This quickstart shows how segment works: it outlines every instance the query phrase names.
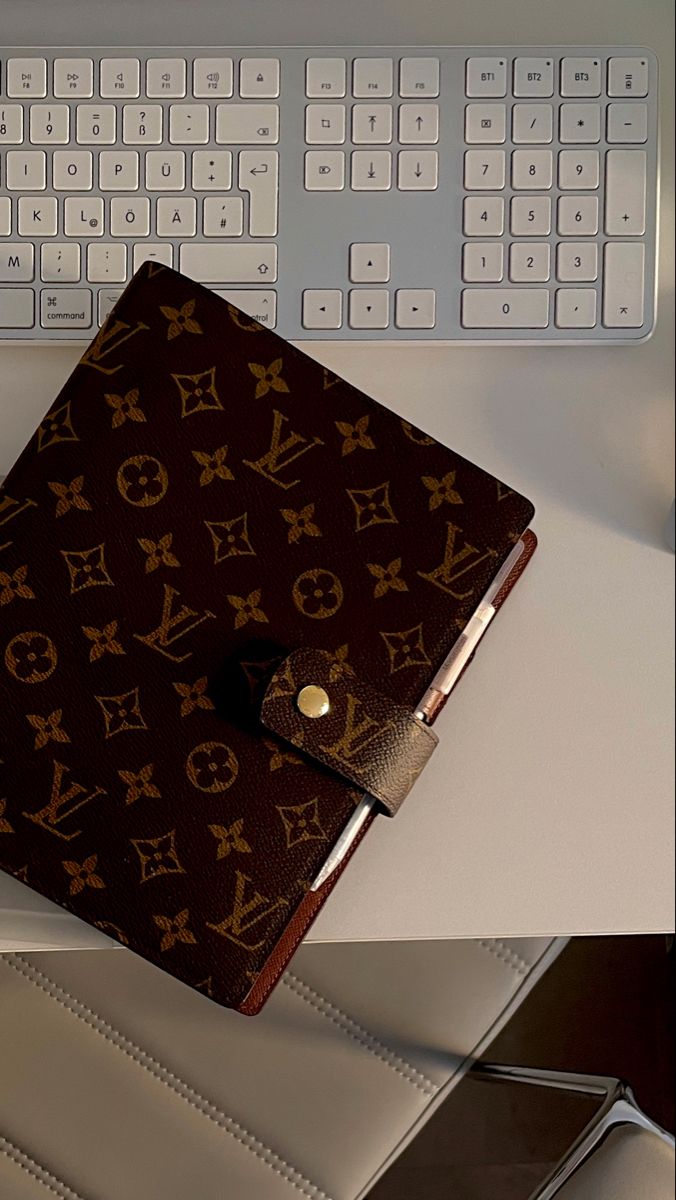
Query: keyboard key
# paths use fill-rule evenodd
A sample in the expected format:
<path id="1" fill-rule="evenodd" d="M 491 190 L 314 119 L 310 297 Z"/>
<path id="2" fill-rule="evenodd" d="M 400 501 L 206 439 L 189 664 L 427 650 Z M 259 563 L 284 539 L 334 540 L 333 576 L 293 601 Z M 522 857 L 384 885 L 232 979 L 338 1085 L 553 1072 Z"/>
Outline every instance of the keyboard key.
<path id="1" fill-rule="evenodd" d="M 598 276 L 598 248 L 595 242 L 567 242 L 559 244 L 557 251 L 557 279 L 563 282 L 586 282 L 595 281 Z"/>
<path id="2" fill-rule="evenodd" d="M 197 206 L 195 198 L 181 197 L 160 197 L 157 202 L 156 219 L 156 232 L 158 237 L 191 237 L 197 233 L 196 215 Z"/>
<path id="3" fill-rule="evenodd" d="M 47 93 L 47 64 L 44 58 L 13 58 L 8 60 L 6 70 L 6 89 L 8 97 L 12 98 L 27 97 L 45 97 Z"/>
<path id="4" fill-rule="evenodd" d="M 438 155 L 436 151 L 418 150 L 414 151 L 400 151 L 398 158 L 398 176 L 397 185 L 400 190 L 407 191 L 426 191 L 435 190 L 438 185 Z"/>
<path id="5" fill-rule="evenodd" d="M 133 151 L 102 150 L 99 156 L 99 186 L 101 190 L 130 191 L 137 190 L 139 185 L 139 154 Z"/>
<path id="6" fill-rule="evenodd" d="M 150 232 L 150 200 L 146 197 L 112 197 L 110 204 L 110 234 L 114 237 L 148 237 Z"/>
<path id="7" fill-rule="evenodd" d="M 548 243 L 532 243 L 520 242 L 512 244 L 510 251 L 509 276 L 511 281 L 519 283 L 544 282 L 548 281 L 550 277 L 550 247 Z"/>
<path id="8" fill-rule="evenodd" d="M 173 246 L 169 243 L 160 243 L 142 242 L 134 245 L 133 250 L 133 271 L 136 272 L 145 261 L 156 262 L 160 263 L 169 267 L 173 267 Z"/>
<path id="9" fill-rule="evenodd" d="M 264 150 L 239 152 L 239 189 L 249 193 L 249 234 L 253 237 L 275 237 L 278 231 L 279 169 L 279 156 L 276 151 Z"/>
<path id="10" fill-rule="evenodd" d="M 599 151 L 564 150 L 559 153 L 558 172 L 558 181 L 560 190 L 591 189 L 597 189 L 599 185 Z"/>
<path id="11" fill-rule="evenodd" d="M 209 140 L 209 109 L 207 105 L 175 104 L 170 106 L 169 115 L 169 139 L 172 144 L 206 144 Z"/>
<path id="12" fill-rule="evenodd" d="M 385 144 L 392 142 L 393 119 L 392 106 L 383 104 L 358 104 L 353 106 L 352 113 L 352 140 L 354 144 L 377 143 Z"/>
<path id="13" fill-rule="evenodd" d="M 560 140 L 564 143 L 599 143 L 601 135 L 601 111 L 599 105 L 585 104 L 563 104 L 560 111 Z"/>
<path id="14" fill-rule="evenodd" d="M 505 185 L 505 152 L 494 150 L 470 150 L 465 153 L 464 172 L 464 185 L 469 190 L 501 190 Z"/>
<path id="15" fill-rule="evenodd" d="M 5 196 L 0 198 L 0 237 L 5 237 L 11 235 L 12 225 L 12 212 L 11 199 Z"/>
<path id="16" fill-rule="evenodd" d="M 564 236 L 573 236 L 577 235 L 592 236 L 598 232 L 598 198 L 594 196 L 561 196 L 558 202 L 558 233 Z"/>
<path id="17" fill-rule="evenodd" d="M 549 196 L 513 196 L 511 204 L 511 233 L 515 236 L 547 236 L 551 230 L 551 200 Z"/>
<path id="18" fill-rule="evenodd" d="M 116 140 L 116 110 L 114 105 L 78 105 L 76 115 L 76 142 L 81 145 L 113 145 Z"/>
<path id="19" fill-rule="evenodd" d="M 596 310 L 597 302 L 596 291 L 592 289 L 566 289 L 557 289 L 556 295 L 555 318 L 556 325 L 560 328 L 593 328 L 596 324 Z"/>
<path id="20" fill-rule="evenodd" d="M 126 246 L 122 243 L 101 243 L 91 243 L 87 248 L 87 278 L 88 282 L 109 283 L 124 283 L 127 277 L 126 264 L 127 253 Z"/>
<path id="21" fill-rule="evenodd" d="M 184 59 L 174 58 L 172 59 L 149 59 L 146 65 L 146 95 L 150 98 L 180 98 L 186 96 L 186 63 Z"/>
<path id="22" fill-rule="evenodd" d="M 346 93 L 346 63 L 344 59 L 338 58 L 309 58 L 306 64 L 306 94 L 308 98 L 344 97 Z"/>
<path id="23" fill-rule="evenodd" d="M 522 144 L 551 143 L 553 137 L 553 109 L 551 105 L 541 104 L 518 104 L 513 106 L 512 115 L 512 138 L 515 143 Z"/>
<path id="24" fill-rule="evenodd" d="M 80 281 L 80 247 L 78 243 L 59 243 L 54 242 L 43 244 L 41 248 L 41 278 L 43 282 L 52 283 L 76 283 Z"/>
<path id="25" fill-rule="evenodd" d="M 645 151 L 631 150 L 609 150 L 606 160 L 605 232 L 611 236 L 644 234 L 646 226 L 646 181 L 647 159 Z"/>
<path id="26" fill-rule="evenodd" d="M 553 179 L 553 156 L 550 150 L 515 150 L 512 155 L 512 185 L 514 189 L 523 190 L 547 190 L 551 188 Z"/>
<path id="27" fill-rule="evenodd" d="M 433 144 L 439 141 L 439 107 L 435 104 L 401 104 L 399 111 L 399 140 L 401 144 Z"/>
<path id="28" fill-rule="evenodd" d="M 342 324 L 342 292 L 338 290 L 304 290 L 302 301 L 302 319 L 303 327 L 307 329 L 339 329 Z"/>
<path id="29" fill-rule="evenodd" d="M 353 95 L 357 98 L 365 98 L 378 96 L 389 97 L 393 95 L 393 64 L 391 59 L 385 58 L 355 58 L 353 66 Z"/>
<path id="30" fill-rule="evenodd" d="M 306 190 L 313 191 L 341 191 L 345 185 L 345 156 L 343 152 L 337 151 L 308 151 L 305 156 L 305 170 L 304 181 Z"/>
<path id="31" fill-rule="evenodd" d="M 125 97 L 133 98 L 140 96 L 140 62 L 136 59 L 127 59 L 116 58 L 112 59 L 102 59 L 100 65 L 100 78 L 99 91 L 102 98 Z"/>
<path id="32" fill-rule="evenodd" d="M 29 243 L 3 243 L 0 247 L 0 282 L 31 282 L 34 277 L 34 246 Z"/>
<path id="33" fill-rule="evenodd" d="M 185 154 L 181 151 L 169 151 L 160 150 L 147 152 L 145 160 L 145 185 L 148 190 L 182 191 L 185 185 Z"/>
<path id="34" fill-rule="evenodd" d="M 280 93 L 280 61 L 275 58 L 243 59 L 240 64 L 239 93 L 242 98 L 277 98 Z"/>
<path id="35" fill-rule="evenodd" d="M 549 320 L 549 294 L 547 290 L 529 288 L 513 289 L 465 289 L 462 294 L 462 324 L 465 328 L 488 329 L 513 329 L 546 328 Z"/>
<path id="36" fill-rule="evenodd" d="M 202 232 L 205 237 L 239 237 L 244 233 L 243 214 L 244 208 L 242 199 L 238 197 L 207 197 L 203 202 L 203 223 Z"/>
<path id="37" fill-rule="evenodd" d="M 608 105 L 607 122 L 607 142 L 612 143 L 646 143 L 648 135 L 648 110 L 646 104 L 629 103 L 623 104 L 616 103 Z"/>
<path id="38" fill-rule="evenodd" d="M 46 186 L 46 155 L 44 151 L 12 151 L 6 152 L 5 165 L 5 185 L 8 190 L 43 190 Z"/>
<path id="39" fill-rule="evenodd" d="M 18 203 L 18 234 L 23 237 L 48 237 L 57 235 L 57 197 L 20 197 Z"/>
<path id="40" fill-rule="evenodd" d="M 562 59 L 561 70 L 561 96 L 576 96 L 595 97 L 601 95 L 602 81 L 602 65 L 600 60 L 596 58 L 576 58 L 571 57 Z"/>
<path id="41" fill-rule="evenodd" d="M 507 90 L 507 61 L 503 58 L 485 58 L 477 57 L 468 59 L 466 65 L 466 95 L 470 98 L 480 97 L 495 98 L 505 97 Z"/>
<path id="42" fill-rule="evenodd" d="M 382 243 L 354 243 L 350 246 L 349 259 L 349 277 L 352 282 L 359 283 L 381 283 L 388 282 L 390 277 L 390 245 Z"/>
<path id="43" fill-rule="evenodd" d="M 279 109 L 277 105 L 236 104 L 218 104 L 216 112 L 216 142 L 220 144 L 273 144 L 279 141 Z"/>
<path id="44" fill-rule="evenodd" d="M 99 197 L 66 197 L 64 203 L 64 232 L 67 237 L 99 237 L 103 235 L 104 221 L 104 200 Z"/>
<path id="45" fill-rule="evenodd" d="M 515 60 L 514 67 L 513 92 L 515 97 L 549 97 L 553 95 L 554 89 L 554 60 L 549 58 L 519 57 Z"/>
<path id="46" fill-rule="evenodd" d="M 68 144 L 69 136 L 70 113 L 67 105 L 44 105 L 32 104 L 30 108 L 29 133 L 31 144 Z"/>
<path id="47" fill-rule="evenodd" d="M 463 264 L 462 277 L 464 282 L 478 283 L 501 282 L 503 278 L 503 245 L 498 242 L 482 243 L 478 242 L 466 243 L 463 249 Z"/>
<path id="48" fill-rule="evenodd" d="M 192 93 L 195 98 L 224 97 L 231 97 L 233 93 L 233 63 L 231 58 L 202 58 L 194 59 L 193 68 L 193 80 Z"/>
<path id="49" fill-rule="evenodd" d="M 645 246 L 638 242 L 624 243 L 623 242 L 606 243 L 604 257 L 603 324 L 608 328 L 639 328 L 643 325 L 644 311 L 644 272 Z"/>
<path id="50" fill-rule="evenodd" d="M 504 201 L 502 197 L 465 196 L 464 205 L 463 228 L 465 236 L 500 236 L 504 229 Z"/>
<path id="51" fill-rule="evenodd" d="M 392 160 L 390 152 L 386 151 L 353 151 L 351 158 L 351 189 L 359 191 L 385 191 L 391 187 L 392 179 Z"/>
<path id="52" fill-rule="evenodd" d="M 486 104 L 473 104 L 467 106 L 465 110 L 465 141 L 469 144 L 495 144 L 504 143 L 506 138 L 506 110 L 505 105 Z"/>
<path id="53" fill-rule="evenodd" d="M 377 290 L 357 289 L 349 292 L 349 323 L 351 328 L 360 329 L 386 329 L 389 323 L 389 293 L 384 290 Z"/>
<path id="54" fill-rule="evenodd" d="M 205 150 L 192 152 L 192 186 L 194 191 L 228 191 L 232 185 L 232 153 L 228 151 Z"/>
<path id="55" fill-rule="evenodd" d="M 19 105 L 9 105 L 1 104 L 0 109 L 0 145 L 15 144 L 20 144 L 23 136 L 23 107 Z"/>
<path id="56" fill-rule="evenodd" d="M 54 190 L 81 191 L 91 190 L 93 185 L 93 157 L 90 151 L 69 150 L 55 151 L 52 158 L 52 178 Z"/>
<path id="57" fill-rule="evenodd" d="M 0 329 L 31 329 L 34 324 L 34 294 L 32 289 L 22 289 L 16 288 L 6 289 L 0 288 Z M 0 262 L 2 252 L 0 250 Z"/>
<path id="58" fill-rule="evenodd" d="M 226 289 L 228 290 L 216 290 L 215 294 L 226 300 L 242 311 L 255 319 L 262 325 L 269 328 L 275 328 L 276 322 L 277 295 L 276 291 L 254 289 L 242 290 Z"/>
<path id="59" fill-rule="evenodd" d="M 69 59 L 62 58 L 54 60 L 53 71 L 53 88 L 55 97 L 60 98 L 81 97 L 85 98 L 93 96 L 93 60 L 86 58 L 77 58 Z"/>
<path id="60" fill-rule="evenodd" d="M 56 288 L 52 289 L 43 289 L 40 294 L 40 321 L 42 328 L 48 329 L 54 327 L 84 329 L 90 328 L 92 324 L 92 294 L 90 290 L 81 288 L 75 289 Z"/>
<path id="61" fill-rule="evenodd" d="M 431 329 L 435 327 L 436 321 L 436 294 L 434 290 L 428 289 L 400 289 L 395 294 L 395 326 L 402 329 Z"/>
<path id="62" fill-rule="evenodd" d="M 122 289 L 100 289 L 98 296 L 98 323 L 100 327 L 107 318 L 115 305 L 122 294 Z"/>
<path id="63" fill-rule="evenodd" d="M 277 277 L 277 246 L 273 244 L 249 243 L 235 243 L 223 245 L 211 244 L 187 243 L 180 246 L 180 271 L 197 281 L 209 284 L 274 282 Z"/>
<path id="64" fill-rule="evenodd" d="M 401 59 L 399 71 L 399 93 L 402 98 L 435 97 L 439 96 L 440 76 L 440 66 L 438 58 L 405 58 Z"/>
<path id="65" fill-rule="evenodd" d="M 648 63 L 645 59 L 629 58 L 610 58 L 608 65 L 608 95 L 612 97 L 631 96 L 643 97 L 648 95 L 649 77 Z"/>
<path id="66" fill-rule="evenodd" d="M 306 106 L 305 115 L 305 142 L 311 145 L 328 144 L 343 144 L 346 136 L 346 110 L 344 105 L 334 104 L 312 104 Z"/>
<path id="67" fill-rule="evenodd" d="M 161 105 L 154 104 L 138 105 L 129 105 L 124 105 L 122 112 L 123 120 L 122 142 L 129 145 L 161 144 L 163 133 L 164 111 Z"/>

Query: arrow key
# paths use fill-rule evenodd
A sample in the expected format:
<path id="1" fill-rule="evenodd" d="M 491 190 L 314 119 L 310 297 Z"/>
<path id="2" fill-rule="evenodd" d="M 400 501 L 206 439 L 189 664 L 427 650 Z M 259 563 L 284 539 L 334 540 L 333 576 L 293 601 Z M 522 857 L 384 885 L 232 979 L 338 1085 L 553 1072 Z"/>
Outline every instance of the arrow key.
<path id="1" fill-rule="evenodd" d="M 428 191 L 435 190 L 438 185 L 438 155 L 436 151 L 424 150 L 406 150 L 400 152 L 398 158 L 398 186 L 400 190 L 409 191 Z"/>
<path id="2" fill-rule="evenodd" d="M 439 142 L 439 105 L 431 103 L 422 104 L 401 104 L 399 111 L 399 141 L 403 144 L 419 143 L 424 144 L 433 144 Z"/>
<path id="3" fill-rule="evenodd" d="M 425 289 L 399 289 L 395 295 L 395 323 L 398 329 L 429 329 L 434 328 L 436 321 L 436 291 Z"/>
<path id="4" fill-rule="evenodd" d="M 349 293 L 349 324 L 352 329 L 386 329 L 389 323 L 389 294 L 386 290 L 354 289 Z"/>
<path id="5" fill-rule="evenodd" d="M 379 143 L 384 144 L 392 142 L 393 124 L 392 106 L 385 104 L 372 104 L 354 104 L 352 111 L 352 141 L 356 144 Z"/>
<path id="6" fill-rule="evenodd" d="M 389 244 L 371 243 L 355 243 L 350 246 L 349 269 L 350 280 L 355 283 L 381 283 L 388 282 L 390 277 L 390 248 Z"/>
<path id="7" fill-rule="evenodd" d="M 364 191 L 386 191 L 391 187 L 392 173 L 391 155 L 389 151 L 356 151 L 352 152 L 351 169 L 351 186 L 353 190 Z"/>
<path id="8" fill-rule="evenodd" d="M 342 292 L 338 290 L 324 290 L 308 289 L 303 292 L 302 305 L 302 324 L 305 329 L 323 329 L 332 330 L 339 329 L 342 324 Z"/>

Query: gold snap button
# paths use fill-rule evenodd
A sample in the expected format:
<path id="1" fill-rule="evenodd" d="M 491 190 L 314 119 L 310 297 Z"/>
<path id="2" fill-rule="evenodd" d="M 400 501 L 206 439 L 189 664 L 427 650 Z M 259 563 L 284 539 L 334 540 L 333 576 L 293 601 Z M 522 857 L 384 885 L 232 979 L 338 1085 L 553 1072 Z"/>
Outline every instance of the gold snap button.
<path id="1" fill-rule="evenodd" d="M 326 715 L 330 709 L 330 701 L 327 692 L 321 687 L 317 685 L 307 685 L 301 689 L 298 694 L 296 703 L 300 712 L 307 717 L 314 719 Z"/>

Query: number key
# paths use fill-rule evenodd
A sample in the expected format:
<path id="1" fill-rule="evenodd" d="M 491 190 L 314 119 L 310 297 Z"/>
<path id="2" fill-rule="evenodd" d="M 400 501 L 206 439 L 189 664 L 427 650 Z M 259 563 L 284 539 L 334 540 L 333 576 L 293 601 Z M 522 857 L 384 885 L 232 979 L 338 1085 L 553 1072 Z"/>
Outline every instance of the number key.
<path id="1" fill-rule="evenodd" d="M 546 282 L 550 276 L 550 248 L 548 243 L 514 243 L 510 250 L 510 281 L 515 282 Z"/>
<path id="2" fill-rule="evenodd" d="M 463 281 L 468 282 L 500 282 L 503 277 L 503 248 L 501 243 L 497 242 L 482 243 L 478 242 L 464 244 L 463 253 Z"/>
<path id="3" fill-rule="evenodd" d="M 469 196 L 464 199 L 464 232 L 466 236 L 499 236 L 503 233 L 504 225 L 504 202 L 502 197 Z"/>
<path id="4" fill-rule="evenodd" d="M 465 187 L 470 190 L 499 190 L 505 187 L 505 156 L 504 151 L 487 150 L 483 151 L 470 150 L 465 153 L 464 179 Z"/>
<path id="5" fill-rule="evenodd" d="M 557 277 L 561 282 L 596 281 L 598 274 L 598 249 L 596 243 L 592 242 L 577 243 L 573 242 L 559 244 L 557 252 Z"/>
<path id="6" fill-rule="evenodd" d="M 547 236 L 551 230 L 551 199 L 547 196 L 514 196 L 511 202 L 511 231 L 514 236 Z"/>
<path id="7" fill-rule="evenodd" d="M 538 151 L 515 150 L 512 157 L 512 186 L 516 189 L 525 189 L 546 190 L 552 187 L 552 176 L 553 168 L 551 151 L 546 150 Z"/>
<path id="8" fill-rule="evenodd" d="M 564 236 L 576 235 L 591 236 L 598 232 L 598 198 L 594 196 L 561 196 L 558 203 L 558 233 Z"/>
<path id="9" fill-rule="evenodd" d="M 599 185 L 599 155 L 597 151 L 584 151 L 566 150 L 559 153 L 559 189 L 564 190 L 587 189 L 596 189 Z"/>

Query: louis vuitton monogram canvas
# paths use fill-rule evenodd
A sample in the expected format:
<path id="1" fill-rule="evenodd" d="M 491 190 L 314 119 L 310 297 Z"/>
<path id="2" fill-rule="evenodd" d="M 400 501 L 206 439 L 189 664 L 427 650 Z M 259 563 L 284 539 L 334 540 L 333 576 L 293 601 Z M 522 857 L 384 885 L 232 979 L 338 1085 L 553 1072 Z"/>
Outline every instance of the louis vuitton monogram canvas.
<path id="1" fill-rule="evenodd" d="M 352 785 L 261 725 L 232 696 L 255 694 L 286 654 L 303 646 L 329 652 L 341 677 L 352 672 L 402 705 L 413 706 L 533 513 L 529 501 L 394 415 L 212 294 L 170 270 L 146 264 L 130 284 L 7 479 L 0 502 L 0 866 L 193 986 L 209 978 L 211 995 L 225 1005 L 240 1006 L 260 975 L 359 798 Z M 228 670 L 236 660 L 243 690 L 232 692 Z"/>

